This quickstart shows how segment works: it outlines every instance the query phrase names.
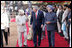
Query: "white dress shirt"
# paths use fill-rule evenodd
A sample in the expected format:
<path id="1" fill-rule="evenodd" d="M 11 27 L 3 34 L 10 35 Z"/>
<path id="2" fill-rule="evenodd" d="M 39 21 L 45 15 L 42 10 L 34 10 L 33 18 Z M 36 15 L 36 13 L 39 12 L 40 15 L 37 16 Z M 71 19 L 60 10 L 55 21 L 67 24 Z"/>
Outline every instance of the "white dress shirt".
<path id="1" fill-rule="evenodd" d="M 1 14 L 1 29 L 6 29 L 4 28 L 9 27 L 9 23 L 8 16 L 6 12 L 2 13 Z"/>

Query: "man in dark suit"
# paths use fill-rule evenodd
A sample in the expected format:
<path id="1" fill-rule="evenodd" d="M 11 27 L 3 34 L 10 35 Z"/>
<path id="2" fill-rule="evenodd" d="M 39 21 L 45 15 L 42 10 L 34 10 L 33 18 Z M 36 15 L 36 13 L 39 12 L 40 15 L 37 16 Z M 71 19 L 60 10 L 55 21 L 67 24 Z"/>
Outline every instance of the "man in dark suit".
<path id="1" fill-rule="evenodd" d="M 45 21 L 47 28 L 48 37 L 49 43 L 49 47 L 52 47 L 50 46 L 54 47 L 55 45 L 55 30 L 57 19 L 56 15 L 53 11 L 53 9 L 54 9 L 52 5 L 48 5 L 47 8 L 48 12 L 47 14 L 46 12 Z"/>
<path id="2" fill-rule="evenodd" d="M 39 7 L 35 6 L 34 5 L 33 10 L 31 14 L 31 17 L 30 24 L 33 29 L 33 38 L 34 46 L 37 47 L 37 31 L 38 33 L 38 46 L 40 46 L 41 42 L 41 35 L 42 29 L 44 22 L 43 24 L 44 16 L 44 15 L 42 11 L 38 10 L 38 8 Z"/>

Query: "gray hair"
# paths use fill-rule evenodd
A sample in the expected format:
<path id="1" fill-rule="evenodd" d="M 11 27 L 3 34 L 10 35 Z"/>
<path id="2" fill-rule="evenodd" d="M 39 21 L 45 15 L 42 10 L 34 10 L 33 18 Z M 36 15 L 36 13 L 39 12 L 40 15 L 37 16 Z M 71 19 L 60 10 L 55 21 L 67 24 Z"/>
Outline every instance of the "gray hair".
<path id="1" fill-rule="evenodd" d="M 33 8 L 38 9 L 38 6 L 33 6 Z"/>

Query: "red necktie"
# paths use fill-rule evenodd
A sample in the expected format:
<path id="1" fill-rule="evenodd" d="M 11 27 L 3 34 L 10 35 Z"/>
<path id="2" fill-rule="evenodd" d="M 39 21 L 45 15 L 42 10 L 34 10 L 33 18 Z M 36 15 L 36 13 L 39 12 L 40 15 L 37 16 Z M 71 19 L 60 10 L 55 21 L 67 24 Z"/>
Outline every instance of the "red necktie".
<path id="1" fill-rule="evenodd" d="M 37 18 L 37 11 L 36 13 L 36 20 Z M 37 25 L 37 21 L 35 24 Z"/>
<path id="2" fill-rule="evenodd" d="M 36 20 L 37 18 L 37 11 L 36 13 Z"/>

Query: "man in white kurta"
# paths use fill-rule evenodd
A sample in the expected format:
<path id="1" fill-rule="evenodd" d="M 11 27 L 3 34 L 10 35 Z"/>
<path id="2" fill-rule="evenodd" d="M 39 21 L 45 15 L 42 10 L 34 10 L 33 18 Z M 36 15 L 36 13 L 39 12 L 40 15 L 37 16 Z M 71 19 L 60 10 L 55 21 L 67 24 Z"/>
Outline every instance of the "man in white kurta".
<path id="1" fill-rule="evenodd" d="M 66 16 L 67 18 L 69 11 L 67 6 L 66 9 L 63 14 L 62 19 L 62 27 L 64 38 L 67 39 L 69 38 L 68 35 L 67 25 Z M 68 5 L 63 5 L 66 6 Z"/>
<path id="2" fill-rule="evenodd" d="M 19 10 L 19 15 L 17 16 L 16 17 L 17 28 L 18 34 L 18 41 L 19 47 L 22 47 L 22 31 L 24 35 L 24 43 L 23 43 L 26 48 L 27 46 L 27 29 L 25 23 L 26 25 L 27 18 L 24 14 L 24 11 L 23 10 Z"/>

